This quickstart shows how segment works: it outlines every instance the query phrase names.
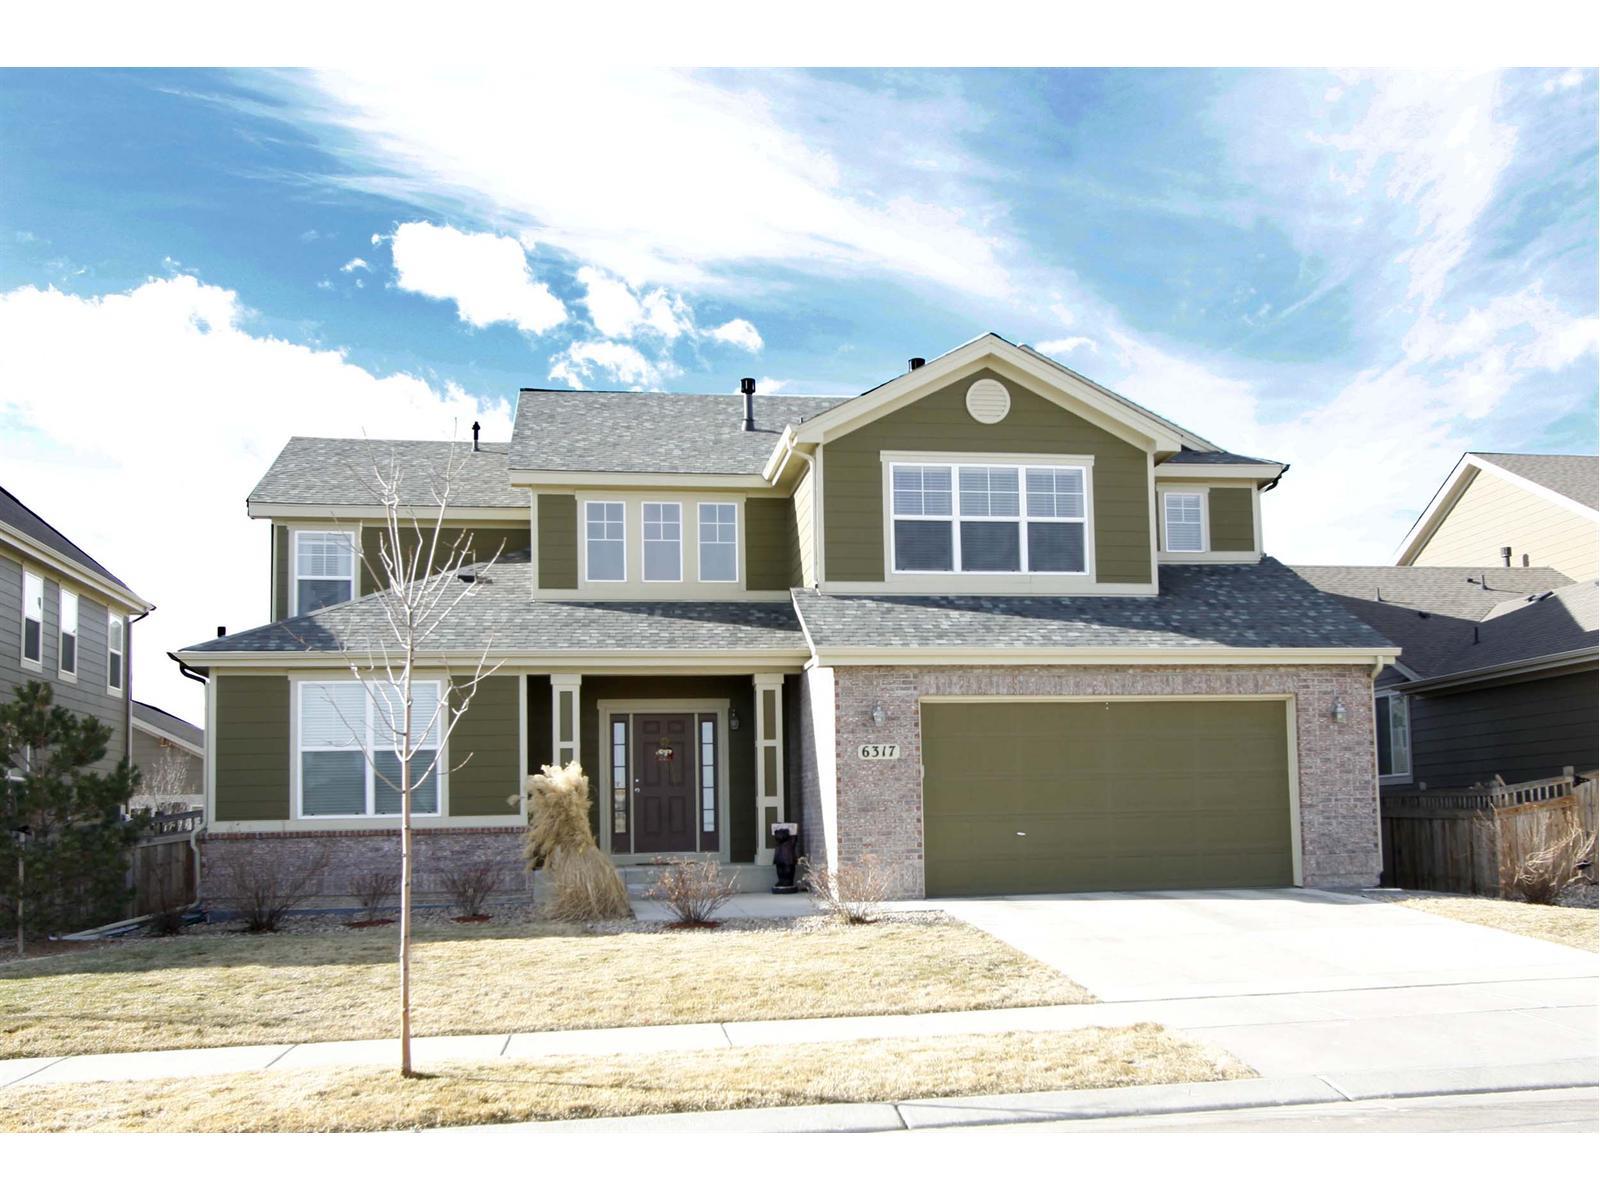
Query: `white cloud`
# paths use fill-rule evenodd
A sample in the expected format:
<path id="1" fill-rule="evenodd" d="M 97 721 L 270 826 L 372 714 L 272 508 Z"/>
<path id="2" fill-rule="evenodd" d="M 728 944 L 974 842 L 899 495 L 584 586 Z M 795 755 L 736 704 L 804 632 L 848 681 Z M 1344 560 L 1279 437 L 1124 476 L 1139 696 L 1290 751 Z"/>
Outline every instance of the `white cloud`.
<path id="1" fill-rule="evenodd" d="M 552 358 L 549 378 L 575 388 L 585 388 L 595 381 L 616 383 L 630 389 L 643 389 L 657 386 L 665 376 L 677 373 L 669 364 L 653 363 L 633 346 L 611 341 L 581 341 L 573 343 Z"/>
<path id="2" fill-rule="evenodd" d="M 764 376 L 757 379 L 756 392 L 760 395 L 771 395 L 779 393 L 793 381 Z"/>
<path id="3" fill-rule="evenodd" d="M 1086 336 L 1070 336 L 1062 338 L 1038 342 L 1035 348 L 1047 356 L 1058 357 L 1069 355 L 1078 350 L 1096 351 L 1098 347 L 1095 340 Z"/>
<path id="4" fill-rule="evenodd" d="M 1542 92 L 1547 95 L 1558 91 L 1567 91 L 1578 87 L 1583 83 L 1584 72 L 1576 67 L 1565 71 L 1559 75 L 1546 80 L 1542 86 Z"/>
<path id="5" fill-rule="evenodd" d="M 584 304 L 596 329 L 608 339 L 625 339 L 642 334 L 669 342 L 695 330 L 692 308 L 682 298 L 659 288 L 637 293 L 624 281 L 598 268 L 586 266 L 579 269 L 576 278 L 585 289 Z"/>
<path id="6" fill-rule="evenodd" d="M 340 271 L 344 273 L 351 273 L 358 270 L 365 271 L 370 271 L 370 265 L 363 259 L 359 257 L 354 257 L 341 266 Z"/>
<path id="7" fill-rule="evenodd" d="M 523 246 L 515 238 L 485 233 L 472 233 L 424 222 L 407 222 L 397 227 L 390 241 L 399 288 L 436 299 L 454 301 L 461 320 L 479 328 L 505 321 L 530 334 L 541 334 L 566 320 L 565 305 L 532 275 Z"/>
<path id="8" fill-rule="evenodd" d="M 490 439 L 509 436 L 509 411 L 503 406 L 405 374 L 376 376 L 334 352 L 247 332 L 248 315 L 235 292 L 181 275 L 149 281 L 129 292 L 86 297 L 26 286 L 0 295 L 0 422 L 6 449 L 6 485 L 159 608 L 135 630 L 135 693 L 141 698 L 197 719 L 203 710 L 201 689 L 178 676 L 164 652 L 209 637 L 219 623 L 238 631 L 268 618 L 267 531 L 244 516 L 244 498 L 291 435 L 444 438 L 481 420 Z M 107 363 L 115 364 L 115 380 L 107 385 Z"/>
<path id="9" fill-rule="evenodd" d="M 764 343 L 760 333 L 753 323 L 743 318 L 736 318 L 706 332 L 710 338 L 736 346 L 751 353 L 756 353 L 762 350 Z"/>

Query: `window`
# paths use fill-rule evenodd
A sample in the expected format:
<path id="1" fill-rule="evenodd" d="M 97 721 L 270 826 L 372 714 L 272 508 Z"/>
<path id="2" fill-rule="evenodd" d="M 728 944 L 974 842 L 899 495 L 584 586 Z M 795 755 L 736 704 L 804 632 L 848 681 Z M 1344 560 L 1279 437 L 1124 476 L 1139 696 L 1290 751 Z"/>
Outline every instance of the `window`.
<path id="1" fill-rule="evenodd" d="M 400 736 L 393 729 L 404 721 L 401 692 L 385 683 L 370 687 L 354 681 L 327 682 L 303 681 L 298 685 L 299 703 L 298 726 L 300 817 L 393 816 L 400 812 Z M 412 814 L 434 815 L 439 812 L 439 775 L 430 771 L 438 756 L 440 684 L 433 681 L 412 681 L 413 740 L 418 747 L 411 760 L 413 787 Z M 428 778 L 414 782 L 426 772 Z"/>
<path id="2" fill-rule="evenodd" d="M 710 717 L 701 717 L 699 724 L 700 752 L 699 760 L 702 833 L 716 833 L 717 798 L 716 793 L 717 762 L 716 757 L 716 721 Z"/>
<path id="3" fill-rule="evenodd" d="M 735 582 L 738 577 L 737 529 L 737 505 L 730 503 L 700 503 L 699 508 L 699 577 L 702 582 Z"/>
<path id="4" fill-rule="evenodd" d="M 628 831 L 629 789 L 628 736 L 628 718 L 622 715 L 611 718 L 612 827 L 613 838 L 626 837 Z M 614 850 L 620 849 L 619 845 L 613 845 Z"/>
<path id="5" fill-rule="evenodd" d="M 987 465 L 891 465 L 893 569 L 898 572 L 1014 573 L 1087 573 L 1087 488 L 1085 467 L 1030 467 Z"/>
<path id="6" fill-rule="evenodd" d="M 624 506 L 622 502 L 592 501 L 586 503 L 586 579 L 591 582 L 618 582 L 626 580 L 626 568 Z"/>
<path id="7" fill-rule="evenodd" d="M 75 677 L 77 670 L 77 655 L 79 616 L 77 595 L 63 588 L 60 592 L 59 649 L 59 671 L 62 676 Z"/>
<path id="8" fill-rule="evenodd" d="M 1198 493 L 1165 492 L 1163 497 L 1166 537 L 1166 549 L 1170 552 L 1202 552 L 1205 548 L 1205 537 L 1202 508 L 1204 496 Z"/>
<path id="9" fill-rule="evenodd" d="M 294 614 L 306 614 L 331 605 L 348 601 L 354 597 L 355 559 L 354 533 L 344 531 L 296 531 L 295 538 Z"/>
<path id="10" fill-rule="evenodd" d="M 21 654 L 23 664 L 38 668 L 42 666 L 42 659 L 44 582 L 42 577 L 24 570 L 23 577 L 22 622 L 23 627 Z"/>
<path id="11" fill-rule="evenodd" d="M 108 649 L 107 662 L 107 678 L 108 688 L 111 692 L 119 693 L 123 690 L 125 679 L 125 671 L 124 667 L 126 626 L 124 620 L 118 613 L 108 611 L 107 644 Z"/>
<path id="12" fill-rule="evenodd" d="M 643 580 L 677 582 L 682 580 L 681 559 L 681 506 L 674 502 L 645 502 L 642 506 L 643 538 Z"/>
<path id="13" fill-rule="evenodd" d="M 1411 774 L 1408 696 L 1387 694 L 1378 696 L 1376 700 L 1377 734 L 1379 773 L 1381 777 L 1393 777 L 1408 778 Z"/>

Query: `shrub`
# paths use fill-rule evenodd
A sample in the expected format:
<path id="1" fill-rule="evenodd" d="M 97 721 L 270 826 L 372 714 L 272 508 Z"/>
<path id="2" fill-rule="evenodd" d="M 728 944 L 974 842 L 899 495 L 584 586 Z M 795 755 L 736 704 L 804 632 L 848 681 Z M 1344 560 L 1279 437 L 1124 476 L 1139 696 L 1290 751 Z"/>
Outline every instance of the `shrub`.
<path id="1" fill-rule="evenodd" d="M 589 823 L 590 798 L 587 780 L 576 761 L 561 767 L 546 766 L 541 773 L 527 779 L 532 810 L 525 842 L 525 858 L 530 871 L 545 870 L 550 894 L 544 905 L 546 915 L 554 920 L 581 921 L 628 918 L 633 916 L 626 889 L 618 872 L 596 844 Z"/>
<path id="2" fill-rule="evenodd" d="M 300 869 L 287 868 L 275 863 L 260 863 L 248 858 L 235 859 L 224 871 L 224 899 L 244 922 L 246 931 L 251 933 L 276 932 L 290 911 L 314 893 L 327 866 L 329 854 L 325 847 Z"/>
<path id="3" fill-rule="evenodd" d="M 378 920 L 382 910 L 388 907 L 399 886 L 399 873 L 374 870 L 355 876 L 351 881 L 352 893 L 360 903 L 363 920 Z"/>
<path id="4" fill-rule="evenodd" d="M 675 913 L 678 924 L 686 926 L 705 926 L 714 924 L 713 915 L 738 892 L 735 882 L 722 874 L 720 866 L 715 860 L 670 861 L 647 894 L 650 898 L 661 900 Z"/>
<path id="5" fill-rule="evenodd" d="M 470 866 L 458 867 L 446 872 L 443 877 L 444 886 L 453 898 L 456 906 L 464 917 L 483 917 L 486 899 L 497 889 L 499 881 L 499 870 L 488 864 L 475 864 Z"/>
<path id="6" fill-rule="evenodd" d="M 1513 865 L 1510 881 L 1506 889 L 1510 897 L 1535 904 L 1553 905 L 1567 887 L 1583 878 L 1583 870 L 1593 858 L 1595 847 L 1595 835 L 1586 834 L 1574 819 L 1566 831 L 1553 837 Z"/>
<path id="7" fill-rule="evenodd" d="M 847 924 L 869 923 L 877 919 L 890 890 L 890 878 L 875 855 L 862 856 L 859 862 L 832 868 L 802 858 L 799 863 L 804 884 L 811 892 L 817 904 L 829 915 Z"/>

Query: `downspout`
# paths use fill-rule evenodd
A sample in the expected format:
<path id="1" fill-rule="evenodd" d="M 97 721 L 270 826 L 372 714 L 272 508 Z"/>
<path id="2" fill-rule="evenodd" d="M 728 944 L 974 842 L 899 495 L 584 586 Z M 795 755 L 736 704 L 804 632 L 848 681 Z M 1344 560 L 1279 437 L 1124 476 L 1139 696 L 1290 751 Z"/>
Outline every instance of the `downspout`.
<path id="1" fill-rule="evenodd" d="M 132 625 L 146 618 L 156 608 L 153 606 L 143 612 L 128 618 L 124 649 L 124 734 L 125 758 L 131 762 L 132 758 L 131 721 L 132 689 Z"/>

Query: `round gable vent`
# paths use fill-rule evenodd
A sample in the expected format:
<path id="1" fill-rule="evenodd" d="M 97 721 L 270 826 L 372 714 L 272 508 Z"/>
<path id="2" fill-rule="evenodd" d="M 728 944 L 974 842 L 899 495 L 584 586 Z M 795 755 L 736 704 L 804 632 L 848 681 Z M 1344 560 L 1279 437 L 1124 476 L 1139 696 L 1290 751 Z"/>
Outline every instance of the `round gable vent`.
<path id="1" fill-rule="evenodd" d="M 970 415 L 977 421 L 987 424 L 997 423 L 1006 417 L 1010 408 L 1010 396 L 1005 386 L 995 379 L 983 379 L 975 382 L 969 387 L 966 396 L 966 407 Z"/>

